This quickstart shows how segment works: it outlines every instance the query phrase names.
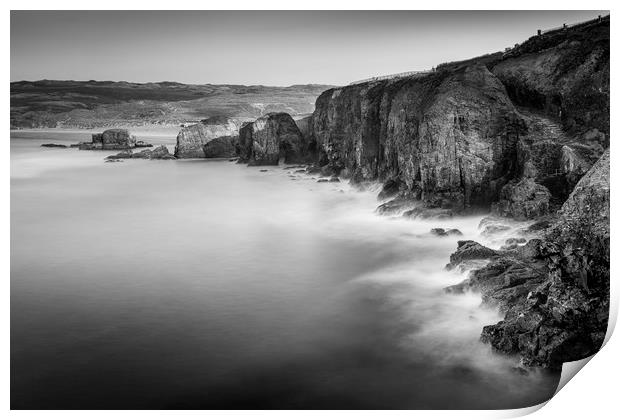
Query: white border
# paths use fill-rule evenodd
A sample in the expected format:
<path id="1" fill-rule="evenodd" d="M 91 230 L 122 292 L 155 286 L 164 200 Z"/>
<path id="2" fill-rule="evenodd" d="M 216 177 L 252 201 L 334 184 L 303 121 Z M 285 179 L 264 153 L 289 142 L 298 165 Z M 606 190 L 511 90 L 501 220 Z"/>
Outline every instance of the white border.
<path id="1" fill-rule="evenodd" d="M 81 418 L 107 419 L 111 415 L 121 418 L 149 418 L 201 416 L 232 419 L 243 418 L 313 418 L 317 415 L 329 418 L 353 418 L 360 420 L 371 418 L 407 418 L 416 417 L 437 419 L 456 418 L 460 419 L 509 418 L 535 412 L 530 418 L 561 419 L 584 418 L 611 418 L 618 413 L 616 384 L 619 367 L 620 345 L 617 338 L 612 338 L 579 374 L 577 379 L 570 381 L 541 411 L 536 411 L 539 407 L 519 410 L 487 411 L 325 411 L 318 413 L 307 411 L 183 411 L 116 411 L 112 413 L 104 411 L 10 411 L 10 417 L 29 418 L 43 416 L 50 419 Z M 299 1 L 295 2 L 265 0 L 258 2 L 236 0 L 218 1 L 177 0 L 173 2 L 157 0 L 146 2 L 127 0 L 89 1 L 91 2 L 58 0 L 53 2 L 37 0 L 33 1 L 8 1 L 8 9 L 23 10 L 52 9 L 79 10 L 122 10 L 145 9 L 168 10 L 196 10 L 201 9 L 224 10 L 266 9 L 319 10 L 360 9 L 371 10 L 394 9 L 441 10 L 461 10 L 466 5 L 471 10 L 582 10 L 610 10 L 614 16 L 613 2 L 609 1 L 580 2 L 569 0 L 560 2 L 524 0 L 511 4 L 494 1 L 481 1 L 471 0 L 466 2 L 450 1 L 415 2 L 400 0 L 386 0 L 376 1 L 360 0 L 353 2 L 330 0 Z M 9 411 L 10 367 L 9 337 L 10 297 L 10 242 L 9 238 L 10 226 L 10 151 L 8 138 L 3 143 L 5 164 L 1 167 L 4 173 L 2 214 L 3 226 L 2 258 L 4 303 L 3 341 L 0 350 L 2 354 L 2 393 L 5 410 Z M 612 310 L 609 323 L 615 324 L 618 308 L 618 284 L 615 261 L 618 239 L 612 234 Z M 9 133 L 10 93 L 10 67 L 5 65 L 4 104 L 4 132 Z M 8 10 L 4 14 L 3 39 L 4 57 L 10 57 L 10 15 Z M 615 25 L 612 24 L 612 80 L 620 80 L 614 77 L 613 57 L 617 39 Z M 615 187 L 619 174 L 612 155 L 612 182 Z M 612 210 L 619 208 L 616 196 L 612 195 Z M 612 110 L 617 109 L 617 95 L 612 95 Z M 617 132 L 615 118 L 612 118 L 611 133 Z M 612 233 L 616 224 L 615 215 L 612 219 Z"/>

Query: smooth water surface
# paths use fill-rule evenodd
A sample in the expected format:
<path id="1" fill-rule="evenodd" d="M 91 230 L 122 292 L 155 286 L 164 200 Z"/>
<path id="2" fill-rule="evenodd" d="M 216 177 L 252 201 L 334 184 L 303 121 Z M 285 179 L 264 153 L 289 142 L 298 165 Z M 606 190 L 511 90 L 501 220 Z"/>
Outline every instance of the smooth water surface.
<path id="1" fill-rule="evenodd" d="M 282 167 L 250 168 L 230 162 L 201 160 L 167 161 L 128 160 L 117 163 L 104 163 L 105 152 L 40 148 L 42 142 L 70 143 L 87 140 L 87 132 L 15 132 L 11 140 L 11 408 L 345 408 L 349 409 L 444 408 L 513 408 L 534 405 L 551 397 L 559 376 L 540 373 L 520 374 L 513 369 L 517 360 L 496 355 L 478 340 L 483 326 L 501 319 L 496 312 L 481 309 L 479 295 L 447 296 L 441 288 L 461 281 L 465 275 L 442 270 L 456 246 L 456 238 L 436 238 L 428 233 L 432 227 L 457 227 L 470 239 L 476 239 L 479 217 L 445 222 L 418 222 L 374 215 L 376 192 L 355 190 L 346 183 L 318 183 L 312 177 Z M 173 148 L 173 135 L 140 137 Z"/>

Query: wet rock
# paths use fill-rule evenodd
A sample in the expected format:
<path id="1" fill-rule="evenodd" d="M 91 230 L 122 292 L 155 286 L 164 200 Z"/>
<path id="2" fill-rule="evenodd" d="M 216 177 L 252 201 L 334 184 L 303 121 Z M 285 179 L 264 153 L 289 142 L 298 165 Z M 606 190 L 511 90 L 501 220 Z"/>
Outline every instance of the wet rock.
<path id="1" fill-rule="evenodd" d="M 454 214 L 451 209 L 433 208 L 420 207 L 416 207 L 403 213 L 403 218 L 416 219 L 433 219 L 438 220 L 451 219 Z"/>
<path id="2" fill-rule="evenodd" d="M 451 269 L 462 262 L 469 260 L 475 260 L 488 259 L 499 255 L 498 252 L 490 248 L 484 246 L 472 240 L 467 240 L 463 241 L 458 241 L 458 246 L 456 251 L 450 257 L 450 262 L 445 268 Z"/>
<path id="3" fill-rule="evenodd" d="M 52 148 L 67 148 L 67 146 L 66 145 L 51 143 L 47 143 L 45 144 L 41 144 L 41 147 Z"/>
<path id="4" fill-rule="evenodd" d="M 340 180 L 338 177 L 332 176 L 329 180 L 329 182 L 333 183 L 337 183 L 341 181 Z"/>
<path id="5" fill-rule="evenodd" d="M 329 179 L 327 178 L 321 178 L 316 181 L 319 183 L 324 183 L 329 182 Z"/>
<path id="6" fill-rule="evenodd" d="M 462 232 L 461 232 L 457 229 L 446 229 L 448 230 L 441 228 L 434 228 L 432 229 L 431 229 L 430 233 L 436 236 L 462 236 Z"/>
<path id="7" fill-rule="evenodd" d="M 165 145 L 161 145 L 151 150 L 149 149 L 143 150 L 134 153 L 130 150 L 123 151 L 117 154 L 109 156 L 105 158 L 106 160 L 121 159 L 152 159 L 163 160 L 176 159 L 173 155 L 169 153 L 168 149 Z"/>
<path id="8" fill-rule="evenodd" d="M 137 148 L 146 147 L 153 147 L 153 145 L 149 143 L 139 140 L 137 140 L 135 144 L 136 149 Z"/>

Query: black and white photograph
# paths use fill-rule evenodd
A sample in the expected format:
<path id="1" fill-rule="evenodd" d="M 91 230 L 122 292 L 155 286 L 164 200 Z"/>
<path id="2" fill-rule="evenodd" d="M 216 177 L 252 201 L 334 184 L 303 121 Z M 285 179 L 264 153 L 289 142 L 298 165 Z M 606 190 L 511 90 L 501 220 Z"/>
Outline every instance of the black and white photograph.
<path id="1" fill-rule="evenodd" d="M 10 10 L 10 203 L 10 410 L 513 410 L 545 405 L 561 386 L 568 365 L 593 357 L 608 339 L 615 316 L 610 310 L 610 10 Z"/>

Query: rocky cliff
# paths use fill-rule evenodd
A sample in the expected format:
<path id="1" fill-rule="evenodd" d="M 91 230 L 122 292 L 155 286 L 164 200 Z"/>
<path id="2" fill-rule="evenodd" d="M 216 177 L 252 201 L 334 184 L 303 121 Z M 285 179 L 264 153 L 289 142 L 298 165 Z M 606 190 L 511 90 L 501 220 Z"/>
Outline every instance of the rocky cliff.
<path id="1" fill-rule="evenodd" d="M 285 113 L 269 113 L 252 122 L 244 124 L 239 131 L 239 152 L 240 160 L 251 165 L 277 165 L 281 159 L 286 163 L 297 163 L 307 161 L 308 148 L 303 136 L 292 117 Z"/>
<path id="2" fill-rule="evenodd" d="M 610 243 L 609 220 L 610 214 L 609 149 L 580 181 L 560 210 L 558 220 L 538 239 L 532 239 L 523 246 L 507 250 L 494 251 L 469 241 L 459 242 L 459 248 L 450 259 L 458 264 L 478 259 L 491 259 L 489 264 L 473 271 L 463 283 L 448 288 L 447 292 L 456 293 L 471 290 L 481 293 L 484 304 L 499 308 L 506 316 L 497 324 L 484 327 L 481 338 L 500 352 L 519 355 L 523 364 L 558 369 L 565 362 L 581 359 L 594 354 L 602 345 L 606 332 L 609 313 L 609 271 Z"/>
<path id="3" fill-rule="evenodd" d="M 580 178 L 601 154 L 608 143 L 609 123 L 609 20 L 534 37 L 505 54 L 499 53 L 465 61 L 438 66 L 437 71 L 389 79 L 371 81 L 328 90 L 318 97 L 312 119 L 312 136 L 318 148 L 321 166 L 328 165 L 336 171 L 346 169 L 354 181 L 379 180 L 399 186 L 400 196 L 418 200 L 425 207 L 447 209 L 459 212 L 493 208 L 496 213 L 507 217 L 529 218 L 557 210 Z"/>
<path id="4" fill-rule="evenodd" d="M 481 338 L 500 352 L 519 355 L 524 365 L 557 369 L 564 362 L 590 356 L 601 346 L 607 327 L 609 300 L 609 17 L 604 19 L 536 36 L 509 51 L 438 66 L 436 71 L 365 82 L 325 91 L 317 100 L 308 138 L 315 142 L 320 170 L 351 175 L 352 182 L 380 180 L 385 183 L 379 199 L 395 198 L 379 206 L 380 213 L 402 213 L 407 217 L 448 218 L 455 214 L 479 210 L 508 218 L 537 221 L 523 237 L 509 239 L 502 249 L 494 250 L 471 241 L 461 241 L 448 268 L 460 266 L 465 270 L 475 268 L 464 282 L 446 289 L 450 294 L 471 290 L 481 293 L 484 304 L 500 309 L 506 319 L 484 328 Z M 493 225 L 484 229 L 493 232 Z"/>

